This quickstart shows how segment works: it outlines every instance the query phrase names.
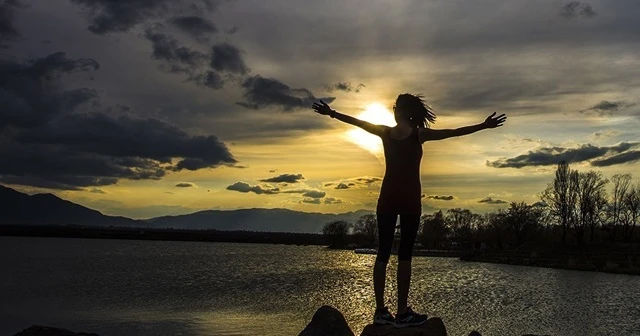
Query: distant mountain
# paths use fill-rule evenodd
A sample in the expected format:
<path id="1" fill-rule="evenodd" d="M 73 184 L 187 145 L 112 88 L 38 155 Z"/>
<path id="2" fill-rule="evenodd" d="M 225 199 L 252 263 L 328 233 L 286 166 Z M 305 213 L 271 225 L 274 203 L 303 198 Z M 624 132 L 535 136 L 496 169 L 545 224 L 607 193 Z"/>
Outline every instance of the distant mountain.
<path id="1" fill-rule="evenodd" d="M 77 225 L 100 226 L 120 226 L 139 227 L 141 223 L 130 218 L 110 216 L 104 215 L 98 211 L 61 199 L 54 195 L 50 194 L 42 194 L 28 195 L 0 185 L 0 224 L 48 225 Z"/>
<path id="2" fill-rule="evenodd" d="M 291 232 L 310 233 L 320 233 L 324 225 L 328 222 L 336 220 L 343 220 L 354 222 L 361 216 L 373 212 L 366 210 L 361 210 L 339 214 L 330 214 L 302 212 L 285 209 L 255 209 L 225 210 L 207 210 L 185 215 L 159 217 L 146 220 L 152 227 L 190 229 L 244 230 L 253 231 Z"/>
<path id="3" fill-rule="evenodd" d="M 320 233 L 326 223 L 336 220 L 344 220 L 354 223 L 360 216 L 373 212 L 368 210 L 361 210 L 339 214 L 310 213 L 283 209 L 264 209 L 258 208 L 234 210 L 207 210 L 185 215 L 157 217 L 145 220 L 135 220 L 125 217 L 108 216 L 99 212 L 57 197 L 51 194 L 42 194 L 28 195 L 0 185 L 0 224 L 41 225 L 71 225 L 145 227 L 158 228 L 237 230 L 283 232 L 312 233 Z"/>

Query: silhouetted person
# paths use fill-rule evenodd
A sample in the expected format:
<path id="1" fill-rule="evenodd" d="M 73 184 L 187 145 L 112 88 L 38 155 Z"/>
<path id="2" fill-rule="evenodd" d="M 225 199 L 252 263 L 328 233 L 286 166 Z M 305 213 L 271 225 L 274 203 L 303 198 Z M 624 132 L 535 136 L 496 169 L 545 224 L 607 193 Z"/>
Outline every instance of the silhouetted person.
<path id="1" fill-rule="evenodd" d="M 422 156 L 422 145 L 425 141 L 438 140 L 470 134 L 484 129 L 502 126 L 506 119 L 504 114 L 495 117 L 495 112 L 480 124 L 453 129 L 436 130 L 429 128 L 429 123 L 434 123 L 436 118 L 433 111 L 420 96 L 405 93 L 398 96 L 393 109 L 397 125 L 393 127 L 373 124 L 338 112 L 322 101 L 313 104 L 314 111 L 361 128 L 380 137 L 383 144 L 386 168 L 377 204 L 376 212 L 378 225 L 379 245 L 373 272 L 374 288 L 376 303 L 376 310 L 374 314 L 374 324 L 392 324 L 399 328 L 423 324 L 427 319 L 427 315 L 415 313 L 407 304 L 411 275 L 411 264 L 412 252 L 418 229 L 421 213 L 421 198 L 420 163 Z M 384 303 L 384 295 L 386 268 L 390 257 L 397 217 L 400 216 L 401 235 L 398 253 L 397 284 L 397 311 L 395 319 Z"/>

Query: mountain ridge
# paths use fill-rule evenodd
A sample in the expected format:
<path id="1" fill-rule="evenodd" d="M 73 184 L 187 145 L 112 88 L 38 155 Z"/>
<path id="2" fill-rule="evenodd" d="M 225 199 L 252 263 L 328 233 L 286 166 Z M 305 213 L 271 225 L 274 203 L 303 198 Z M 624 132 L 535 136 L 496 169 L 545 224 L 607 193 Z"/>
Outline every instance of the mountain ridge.
<path id="1" fill-rule="evenodd" d="M 328 222 L 336 220 L 345 220 L 354 223 L 360 216 L 374 212 L 362 209 L 343 213 L 331 214 L 316 212 L 305 212 L 282 208 L 253 208 L 226 210 L 209 209 L 182 215 L 168 215 L 139 220 L 121 216 L 112 216 L 106 215 L 97 210 L 91 209 L 48 193 L 29 195 L 5 186 L 0 185 L 0 202 L 4 210 L 0 211 L 0 224 L 39 225 L 115 226 L 120 227 L 171 228 L 193 230 L 205 230 L 210 229 L 230 231 L 236 230 L 276 232 L 320 233 L 324 225 Z"/>

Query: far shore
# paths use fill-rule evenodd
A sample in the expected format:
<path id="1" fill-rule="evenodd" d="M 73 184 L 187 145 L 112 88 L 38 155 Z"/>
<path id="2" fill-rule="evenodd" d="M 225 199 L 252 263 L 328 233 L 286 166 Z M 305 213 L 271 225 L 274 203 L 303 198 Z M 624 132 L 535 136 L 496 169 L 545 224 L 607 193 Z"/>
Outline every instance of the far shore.
<path id="1" fill-rule="evenodd" d="M 242 231 L 198 230 L 160 229 L 113 227 L 48 226 L 0 225 L 0 236 L 41 237 L 76 238 L 101 239 L 150 240 L 175 241 L 227 242 L 236 243 L 249 243 L 312 246 L 328 246 L 322 234 L 304 233 Z M 458 250 L 438 250 L 416 249 L 412 255 L 417 256 L 450 257 L 459 257 L 466 252 Z M 334 249 L 326 247 L 331 250 L 348 250 L 353 251 L 359 246 L 351 246 Z"/>
<path id="2" fill-rule="evenodd" d="M 632 247 L 622 248 L 614 246 L 584 247 L 569 246 L 561 248 L 555 247 L 544 249 L 484 250 L 453 250 L 415 249 L 414 256 L 441 257 L 455 257 L 467 262 L 483 262 L 564 269 L 569 270 L 592 271 L 636 275 L 640 275 L 640 245 Z M 105 239 L 146 240 L 248 243 L 293 245 L 306 246 L 328 246 L 323 234 L 303 233 L 203 230 L 158 229 L 117 227 L 48 226 L 13 225 L 0 225 L 0 236 L 76 238 Z M 354 251 L 358 247 L 350 246 L 337 249 Z M 375 250 L 362 251 L 372 255 Z"/>

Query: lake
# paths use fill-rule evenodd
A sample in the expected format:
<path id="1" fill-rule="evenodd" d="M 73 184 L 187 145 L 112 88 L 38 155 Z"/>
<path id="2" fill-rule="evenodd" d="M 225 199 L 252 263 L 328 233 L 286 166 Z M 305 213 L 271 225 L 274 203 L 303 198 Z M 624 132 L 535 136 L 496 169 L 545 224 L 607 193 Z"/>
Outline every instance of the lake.
<path id="1" fill-rule="evenodd" d="M 297 335 L 309 321 L 317 308 L 326 304 L 339 308 L 356 335 L 371 321 L 374 304 L 371 274 L 375 256 L 358 254 L 348 251 L 333 251 L 322 247 L 223 243 L 44 238 L 0 237 L 0 335 L 11 335 L 33 324 L 56 326 L 76 331 L 95 332 L 102 336 L 157 335 Z M 462 262 L 454 258 L 415 257 L 409 303 L 418 311 L 442 318 L 450 335 L 466 335 L 474 329 L 485 335 L 520 335 L 526 333 L 561 335 L 640 335 L 640 277 L 636 276 L 481 263 Z M 395 256 L 391 257 L 387 282 L 389 307 L 395 307 Z"/>

